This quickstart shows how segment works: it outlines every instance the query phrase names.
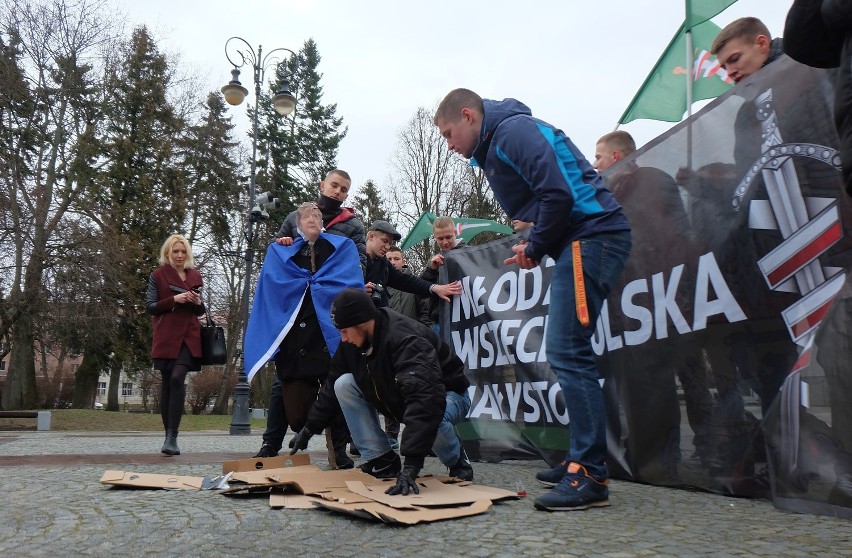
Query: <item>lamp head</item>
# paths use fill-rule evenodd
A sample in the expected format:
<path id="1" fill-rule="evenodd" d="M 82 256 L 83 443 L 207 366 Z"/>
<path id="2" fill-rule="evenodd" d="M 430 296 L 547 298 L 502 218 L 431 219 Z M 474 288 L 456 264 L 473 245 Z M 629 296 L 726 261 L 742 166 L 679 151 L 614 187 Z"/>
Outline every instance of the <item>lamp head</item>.
<path id="1" fill-rule="evenodd" d="M 277 113 L 285 117 L 294 111 L 296 104 L 296 99 L 289 89 L 289 84 L 287 80 L 282 80 L 280 89 L 278 93 L 272 97 L 271 101 Z"/>
<path id="2" fill-rule="evenodd" d="M 248 90 L 242 86 L 238 78 L 240 73 L 239 69 L 235 67 L 235 68 L 231 70 L 232 78 L 230 82 L 221 88 L 221 91 L 227 103 L 233 106 L 240 105 L 248 94 Z"/>

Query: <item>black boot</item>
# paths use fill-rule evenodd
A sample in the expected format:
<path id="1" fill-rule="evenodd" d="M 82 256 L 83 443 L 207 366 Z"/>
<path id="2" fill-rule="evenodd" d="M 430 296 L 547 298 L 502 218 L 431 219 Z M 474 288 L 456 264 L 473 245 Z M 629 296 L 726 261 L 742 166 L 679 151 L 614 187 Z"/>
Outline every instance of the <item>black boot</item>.
<path id="1" fill-rule="evenodd" d="M 166 436 L 165 441 L 161 452 L 169 456 L 180 455 L 180 451 L 177 445 L 176 439 L 177 437 L 178 431 L 174 430 L 166 430 Z"/>
<path id="2" fill-rule="evenodd" d="M 449 476 L 455 477 L 464 481 L 472 481 L 474 476 L 473 469 L 465 451 L 463 447 L 461 447 L 459 456 L 455 464 L 449 468 Z"/>
<path id="3" fill-rule="evenodd" d="M 346 454 L 346 450 L 345 445 L 339 448 L 335 448 L 334 452 L 337 469 L 350 469 L 354 468 L 354 461 Z"/>

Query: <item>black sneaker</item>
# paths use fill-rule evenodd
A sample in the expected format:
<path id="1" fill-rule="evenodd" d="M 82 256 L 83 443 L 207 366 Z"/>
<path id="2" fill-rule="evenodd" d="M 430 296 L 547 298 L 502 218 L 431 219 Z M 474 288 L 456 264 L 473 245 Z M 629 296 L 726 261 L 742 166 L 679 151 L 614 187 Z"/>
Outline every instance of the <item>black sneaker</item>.
<path id="1" fill-rule="evenodd" d="M 362 471 L 377 478 L 396 478 L 399 474 L 402 468 L 400 457 L 392 450 L 382 455 L 363 464 L 360 468 Z"/>
<path id="2" fill-rule="evenodd" d="M 590 476 L 584 467 L 576 463 L 570 463 L 564 476 L 557 486 L 547 493 L 537 498 L 534 504 L 535 509 L 550 511 L 566 511 L 581 510 L 593 507 L 602 507 L 609 506 L 607 481 L 599 481 Z"/>
<path id="3" fill-rule="evenodd" d="M 543 485 L 549 487 L 555 487 L 560 482 L 567 472 L 568 462 L 563 461 L 552 468 L 540 471 L 536 475 L 536 479 Z"/>
<path id="4" fill-rule="evenodd" d="M 455 477 L 464 481 L 473 481 L 474 475 L 473 469 L 470 461 L 463 447 L 460 450 L 460 454 L 455 464 L 449 468 L 449 476 Z"/>
<path id="5" fill-rule="evenodd" d="M 274 457 L 278 456 L 279 451 L 274 449 L 271 445 L 264 443 L 258 452 L 252 457 L 255 458 L 265 458 Z"/>

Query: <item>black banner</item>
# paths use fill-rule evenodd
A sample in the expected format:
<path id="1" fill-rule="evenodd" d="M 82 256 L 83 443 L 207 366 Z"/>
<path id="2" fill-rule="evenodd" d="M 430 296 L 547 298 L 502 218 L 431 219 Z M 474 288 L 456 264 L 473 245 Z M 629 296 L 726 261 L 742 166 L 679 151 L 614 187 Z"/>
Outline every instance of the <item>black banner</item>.
<path id="1" fill-rule="evenodd" d="M 607 172 L 605 180 L 624 208 L 633 229 L 633 249 L 619 287 L 608 297 L 593 339 L 608 411 L 609 468 L 615 477 L 662 485 L 692 487 L 741 496 L 772 497 L 778 507 L 852 517 L 852 383 L 849 346 L 852 315 L 852 287 L 846 286 L 851 257 L 849 228 L 852 214 L 841 180 L 832 112 L 833 93 L 824 73 L 782 57 Z M 444 333 L 464 362 L 473 383 L 470 418 L 459 429 L 472 456 L 492 461 L 513 457 L 540 457 L 553 465 L 567 454 L 569 421 L 558 384 L 547 366 L 545 341 L 551 260 L 530 271 L 502 265 L 517 237 L 448 253 L 443 278 L 462 281 L 465 291 L 442 309 Z"/>

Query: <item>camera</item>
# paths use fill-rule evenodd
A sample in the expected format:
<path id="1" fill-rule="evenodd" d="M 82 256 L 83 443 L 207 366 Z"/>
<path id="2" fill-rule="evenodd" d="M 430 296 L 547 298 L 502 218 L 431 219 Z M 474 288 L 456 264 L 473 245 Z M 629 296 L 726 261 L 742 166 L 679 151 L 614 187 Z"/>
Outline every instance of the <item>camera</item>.
<path id="1" fill-rule="evenodd" d="M 374 284 L 373 289 L 371 294 L 371 298 L 375 304 L 380 304 L 382 300 L 382 294 L 384 291 L 383 285 L 379 284 Z"/>

